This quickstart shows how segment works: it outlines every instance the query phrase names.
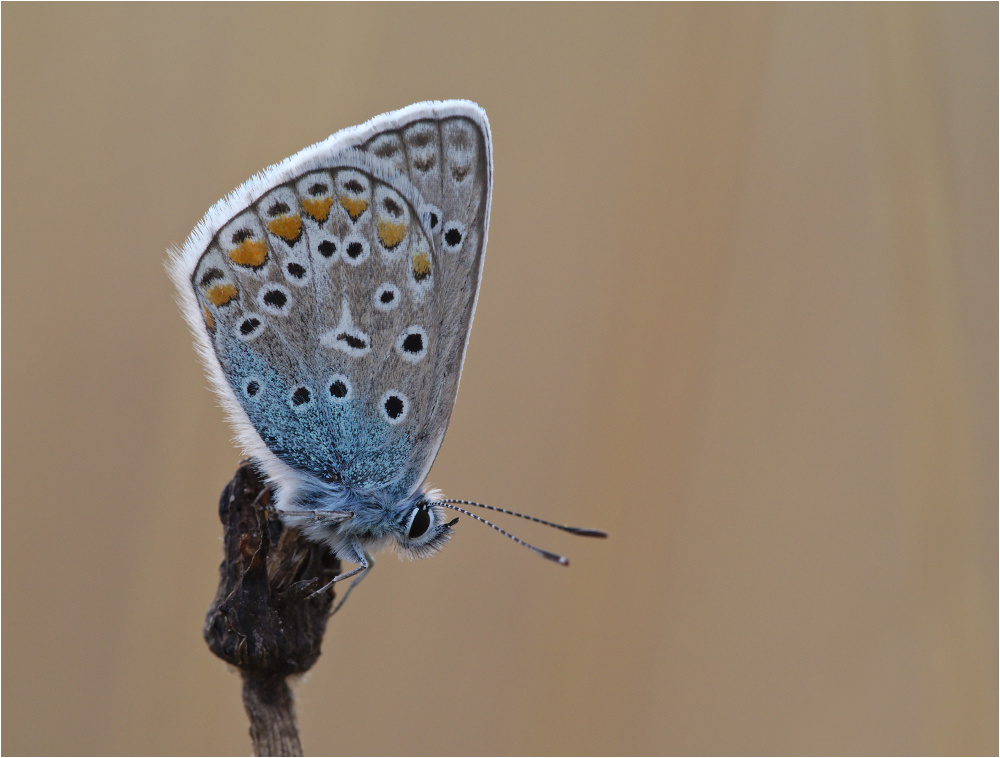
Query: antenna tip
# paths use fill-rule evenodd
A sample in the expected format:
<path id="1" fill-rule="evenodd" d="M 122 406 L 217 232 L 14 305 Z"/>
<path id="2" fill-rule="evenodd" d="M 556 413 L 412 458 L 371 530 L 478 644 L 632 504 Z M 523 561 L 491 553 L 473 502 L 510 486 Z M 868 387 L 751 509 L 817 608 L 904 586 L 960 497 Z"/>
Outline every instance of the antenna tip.
<path id="1" fill-rule="evenodd" d="M 532 548 L 547 559 L 562 565 L 568 566 L 569 562 L 567 558 L 558 554 L 538 548 Z"/>
<path id="2" fill-rule="evenodd" d="M 581 536 L 601 538 L 608 538 L 608 533 L 602 530 L 584 528 L 574 527 L 569 527 L 565 529 L 575 535 Z"/>

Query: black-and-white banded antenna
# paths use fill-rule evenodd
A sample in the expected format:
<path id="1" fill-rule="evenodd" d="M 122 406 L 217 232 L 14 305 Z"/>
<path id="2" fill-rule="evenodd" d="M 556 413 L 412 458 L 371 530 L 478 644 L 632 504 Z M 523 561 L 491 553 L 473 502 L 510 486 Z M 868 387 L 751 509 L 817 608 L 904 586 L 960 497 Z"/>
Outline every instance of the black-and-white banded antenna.
<path id="1" fill-rule="evenodd" d="M 605 531 L 562 525 L 517 512 L 472 501 L 444 499 L 430 502 L 429 505 L 438 505 L 461 513 L 488 526 L 522 546 L 548 559 L 563 565 L 569 565 L 568 559 L 564 556 L 537 547 L 528 543 L 484 518 L 461 507 L 461 505 L 483 508 L 528 520 L 581 536 L 604 538 L 608 536 Z"/>
<path id="2" fill-rule="evenodd" d="M 607 531 L 562 525 L 525 514 L 502 508 L 468 500 L 444 499 L 436 502 L 476 507 L 502 513 L 548 526 L 581 536 L 604 538 L 608 536 Z"/>

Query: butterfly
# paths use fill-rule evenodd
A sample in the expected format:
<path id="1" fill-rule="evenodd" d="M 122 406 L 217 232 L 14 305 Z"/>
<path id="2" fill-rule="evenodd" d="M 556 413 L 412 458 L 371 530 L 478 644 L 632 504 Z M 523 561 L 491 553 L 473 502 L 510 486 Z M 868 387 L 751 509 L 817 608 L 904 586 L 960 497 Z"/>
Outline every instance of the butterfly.
<path id="1" fill-rule="evenodd" d="M 548 559 L 566 564 L 566 558 L 528 544 L 461 506 L 487 508 L 586 536 L 607 536 L 604 532 L 565 526 L 470 501 L 451 500 L 424 485 L 454 408 L 481 280 L 489 222 L 493 171 L 490 126 L 484 110 L 470 101 L 454 100 L 417 103 L 340 132 L 262 171 L 211 208 L 180 249 L 172 250 L 168 266 L 208 374 L 242 446 L 275 488 L 275 506 L 285 524 L 328 546 L 339 559 L 358 565 L 330 582 L 356 577 L 341 603 L 374 563 L 372 553 L 389 546 L 412 558 L 432 555 L 450 539 L 457 518 L 448 521 L 448 510 L 473 517 Z"/>

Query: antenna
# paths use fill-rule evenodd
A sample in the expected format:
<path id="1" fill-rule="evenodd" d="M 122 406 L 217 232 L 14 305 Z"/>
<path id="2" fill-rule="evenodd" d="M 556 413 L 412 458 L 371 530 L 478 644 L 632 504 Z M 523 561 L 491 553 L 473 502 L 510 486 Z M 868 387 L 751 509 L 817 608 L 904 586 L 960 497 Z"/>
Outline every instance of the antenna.
<path id="1" fill-rule="evenodd" d="M 453 504 L 477 507 L 502 513 L 538 523 L 565 531 L 576 535 L 600 538 L 607 538 L 607 532 L 600 530 L 561 525 L 532 516 L 506 509 L 472 501 L 451 499 L 445 499 L 436 502 L 444 504 Z"/>
<path id="2" fill-rule="evenodd" d="M 524 541 L 493 523 L 459 506 L 465 505 L 487 509 L 528 520 L 582 536 L 606 538 L 608 534 L 603 531 L 562 525 L 509 510 L 471 501 L 459 500 L 437 500 L 429 503 L 429 505 L 438 505 L 461 513 L 490 527 L 510 539 L 547 559 L 563 565 L 569 565 L 568 559 L 561 555 L 539 548 Z"/>

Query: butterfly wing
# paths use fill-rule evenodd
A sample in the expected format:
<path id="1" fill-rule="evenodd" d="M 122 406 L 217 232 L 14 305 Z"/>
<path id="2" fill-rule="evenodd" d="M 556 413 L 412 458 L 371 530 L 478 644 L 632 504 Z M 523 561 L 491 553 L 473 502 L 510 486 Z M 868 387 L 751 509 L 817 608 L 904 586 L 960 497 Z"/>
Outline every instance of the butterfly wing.
<path id="1" fill-rule="evenodd" d="M 430 322 L 434 331 L 433 360 L 420 367 L 418 373 L 425 376 L 420 394 L 422 415 L 417 434 L 397 483 L 398 491 L 408 493 L 425 480 L 445 434 L 455 402 L 481 279 L 488 228 L 492 185 L 492 147 L 485 112 L 462 104 L 443 107 L 371 137 L 361 146 L 365 152 L 386 161 L 410 179 L 422 201 L 417 211 L 432 242 L 433 279 L 428 289 Z"/>
<path id="2" fill-rule="evenodd" d="M 482 110 L 470 102 L 421 103 L 340 133 L 261 173 L 212 209 L 171 263 L 187 317 L 199 339 L 207 365 L 245 446 L 256 458 L 267 459 L 265 449 L 290 468 L 365 491 L 380 491 L 393 501 L 408 496 L 422 483 L 442 441 L 454 403 L 480 281 L 488 222 L 492 172 L 488 122 Z"/>

